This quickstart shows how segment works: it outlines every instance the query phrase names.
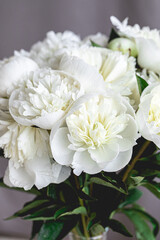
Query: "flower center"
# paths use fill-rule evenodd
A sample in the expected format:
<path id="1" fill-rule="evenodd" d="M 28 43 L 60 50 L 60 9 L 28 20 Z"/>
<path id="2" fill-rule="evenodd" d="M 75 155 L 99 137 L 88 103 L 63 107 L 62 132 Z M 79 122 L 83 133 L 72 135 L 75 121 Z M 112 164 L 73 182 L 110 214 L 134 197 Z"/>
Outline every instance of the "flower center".
<path id="1" fill-rule="evenodd" d="M 148 123 L 155 122 L 156 126 L 159 127 L 160 127 L 160 105 L 159 107 L 160 98 L 158 94 L 155 94 L 151 101 L 149 112 L 148 121 L 147 119 Z"/>
<path id="2" fill-rule="evenodd" d="M 118 115 L 116 110 L 112 108 L 115 102 L 111 99 L 104 98 L 102 99 L 98 99 L 90 100 L 90 102 L 86 103 L 77 111 L 73 114 L 69 116 L 66 120 L 68 127 L 70 133 L 69 138 L 72 144 L 72 148 L 85 148 L 83 149 L 89 148 L 93 149 L 101 147 L 112 139 L 117 137 L 120 138 L 120 134 L 126 126 L 128 121 L 127 117 L 123 114 Z M 109 108 L 106 107 L 109 106 Z"/>

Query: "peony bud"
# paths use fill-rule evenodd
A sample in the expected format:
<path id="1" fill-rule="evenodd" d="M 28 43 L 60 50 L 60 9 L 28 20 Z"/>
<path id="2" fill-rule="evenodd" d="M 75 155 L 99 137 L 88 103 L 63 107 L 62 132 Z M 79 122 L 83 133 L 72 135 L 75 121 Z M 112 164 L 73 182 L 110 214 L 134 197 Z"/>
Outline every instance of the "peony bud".
<path id="1" fill-rule="evenodd" d="M 129 53 L 130 56 L 136 57 L 138 55 L 138 51 L 137 50 L 136 45 L 132 40 L 125 38 L 115 38 L 115 39 L 109 42 L 108 47 L 110 49 L 114 51 L 121 51 L 123 54 L 128 53 Z"/>

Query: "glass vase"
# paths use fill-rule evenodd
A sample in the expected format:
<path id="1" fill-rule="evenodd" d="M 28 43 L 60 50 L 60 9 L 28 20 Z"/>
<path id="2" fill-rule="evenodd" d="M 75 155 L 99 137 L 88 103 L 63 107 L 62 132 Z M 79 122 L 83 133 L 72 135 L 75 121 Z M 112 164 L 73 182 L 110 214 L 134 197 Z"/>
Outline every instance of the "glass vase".
<path id="1" fill-rule="evenodd" d="M 70 235 L 69 236 L 68 240 L 107 240 L 107 232 L 105 232 L 102 234 L 97 236 L 91 237 L 86 237 L 75 234 L 77 233 L 72 232 L 68 234 Z"/>

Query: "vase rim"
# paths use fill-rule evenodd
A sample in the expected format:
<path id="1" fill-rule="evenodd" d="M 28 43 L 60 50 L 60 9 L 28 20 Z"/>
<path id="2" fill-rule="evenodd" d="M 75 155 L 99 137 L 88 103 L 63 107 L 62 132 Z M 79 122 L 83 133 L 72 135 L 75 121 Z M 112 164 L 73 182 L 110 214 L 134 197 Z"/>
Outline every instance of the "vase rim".
<path id="1" fill-rule="evenodd" d="M 109 229 L 107 228 L 105 228 L 105 230 L 102 234 L 95 236 L 89 238 L 92 240 L 99 240 L 105 233 L 106 235 Z M 81 236 L 75 233 L 71 232 L 69 233 L 71 234 L 75 236 L 76 236 L 77 239 L 86 240 L 86 237 L 85 236 Z"/>

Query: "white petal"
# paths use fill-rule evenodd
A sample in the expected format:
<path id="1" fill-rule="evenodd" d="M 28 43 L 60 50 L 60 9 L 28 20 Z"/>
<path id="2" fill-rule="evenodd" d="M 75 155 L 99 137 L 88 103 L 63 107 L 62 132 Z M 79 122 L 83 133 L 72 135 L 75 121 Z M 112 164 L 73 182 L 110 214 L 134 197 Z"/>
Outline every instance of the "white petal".
<path id="1" fill-rule="evenodd" d="M 144 68 L 148 69 L 160 74 L 160 49 L 157 45 L 153 40 L 149 39 L 137 38 L 139 39 L 136 39 L 137 46 L 139 54 L 138 55 L 138 62 L 141 67 Z"/>
<path id="2" fill-rule="evenodd" d="M 152 139 L 152 135 L 149 130 L 147 124 L 147 120 L 150 106 L 150 102 L 152 97 L 151 95 L 146 95 L 143 100 L 144 101 L 143 104 L 140 104 L 139 109 L 137 112 L 136 117 L 136 119 L 139 131 L 145 139 L 150 140 Z"/>
<path id="3" fill-rule="evenodd" d="M 52 164 L 52 179 L 53 177 L 52 181 L 53 183 L 57 183 L 58 184 L 65 181 L 70 175 L 71 171 L 71 168 L 69 167 L 63 166 L 55 162 L 55 163 Z"/>
<path id="4" fill-rule="evenodd" d="M 32 60 L 26 57 L 22 56 L 13 56 L 2 63 L 2 66 L 0 63 L 0 82 L 1 88 L 0 95 L 4 97 L 5 97 L 13 90 L 15 85 L 23 79 L 24 75 L 28 72 L 36 70 L 38 67 L 38 65 Z"/>
<path id="5" fill-rule="evenodd" d="M 91 157 L 88 151 L 84 151 L 82 152 L 76 152 L 74 156 L 72 164 L 74 171 L 75 174 L 78 175 L 75 173 L 79 173 L 78 176 L 83 170 L 86 173 L 90 174 L 94 174 L 98 173 L 102 170 L 98 165 Z"/>
<path id="6" fill-rule="evenodd" d="M 33 174 L 35 178 L 35 182 L 34 183 L 37 188 L 40 189 L 49 185 L 52 181 L 52 167 L 51 165 L 49 156 L 43 156 L 42 158 L 38 157 L 38 158 L 31 159 L 25 162 L 25 168 L 28 173 L 32 173 Z"/>
<path id="7" fill-rule="evenodd" d="M 69 133 L 67 127 L 61 127 L 63 128 L 59 128 L 53 136 L 53 133 L 51 132 L 50 142 L 52 154 L 55 161 L 62 165 L 64 165 L 69 166 L 71 163 L 73 159 L 74 151 L 72 151 L 67 147 L 71 144 L 70 143 L 67 136 Z"/>
<path id="8" fill-rule="evenodd" d="M 21 167 L 17 169 L 14 166 L 14 162 L 11 160 L 9 160 L 9 179 L 11 183 L 14 187 L 18 187 L 23 188 L 26 190 L 27 190 L 31 189 L 34 184 L 34 176 L 30 174 L 30 175 L 27 173 L 25 168 L 23 167 Z"/>
<path id="9" fill-rule="evenodd" d="M 144 138 L 150 141 L 153 141 L 160 149 L 160 138 L 159 134 L 155 134 L 157 133 L 153 131 L 152 126 L 152 122 L 149 124 L 147 121 L 150 105 L 150 103 L 152 96 L 148 94 L 149 95 L 144 96 L 144 100 L 140 106 L 138 111 L 136 115 L 136 119 L 139 131 Z M 147 93 L 147 90 L 146 91 Z M 158 131 L 158 128 L 157 129 Z"/>
<path id="10" fill-rule="evenodd" d="M 91 93 L 88 93 L 84 95 L 75 101 L 67 114 L 66 117 L 70 115 L 77 110 L 80 109 L 80 108 L 82 105 L 84 103 L 97 96 L 103 95 L 104 96 L 105 96 L 103 91 L 102 94 L 94 92 Z"/>
<path id="11" fill-rule="evenodd" d="M 116 158 L 119 152 L 119 149 L 118 144 L 115 143 L 113 148 L 110 147 L 110 144 L 107 144 L 100 148 L 98 148 L 94 150 L 90 149 L 91 150 L 88 150 L 90 154 L 92 159 L 97 162 L 97 165 L 98 163 L 101 167 L 103 164 L 103 166 L 109 162 Z"/>
<path id="12" fill-rule="evenodd" d="M 126 151 L 133 147 L 134 144 L 135 146 L 135 140 L 137 139 L 138 135 L 138 131 L 137 127 L 135 123 L 135 120 L 130 116 L 128 116 L 129 119 L 128 124 L 124 130 L 121 134 L 122 138 L 118 138 L 118 141 L 117 139 L 120 149 L 120 151 Z"/>
<path id="13" fill-rule="evenodd" d="M 82 60 L 76 57 L 72 57 L 65 55 L 64 55 L 61 60 L 59 67 L 60 70 L 68 72 L 70 74 L 76 78 L 82 85 L 82 86 L 86 92 L 98 91 L 102 91 L 106 88 L 105 87 L 104 81 L 102 77 L 95 68 L 89 65 Z"/>
<path id="14" fill-rule="evenodd" d="M 10 182 L 9 175 L 9 168 L 8 166 L 5 172 L 3 180 L 6 185 L 10 187 L 14 187 L 14 185 Z"/>
<path id="15" fill-rule="evenodd" d="M 128 164 L 131 159 L 132 153 L 132 149 L 129 150 L 124 152 L 120 152 L 118 156 L 112 161 L 107 164 L 107 165 L 103 170 L 107 172 L 114 172 L 118 171 L 123 168 Z"/>
<path id="16" fill-rule="evenodd" d="M 124 19 L 122 23 L 114 16 L 111 16 L 110 18 L 111 22 L 120 32 L 124 32 L 125 28 L 126 27 L 128 22 L 128 18 Z"/>

